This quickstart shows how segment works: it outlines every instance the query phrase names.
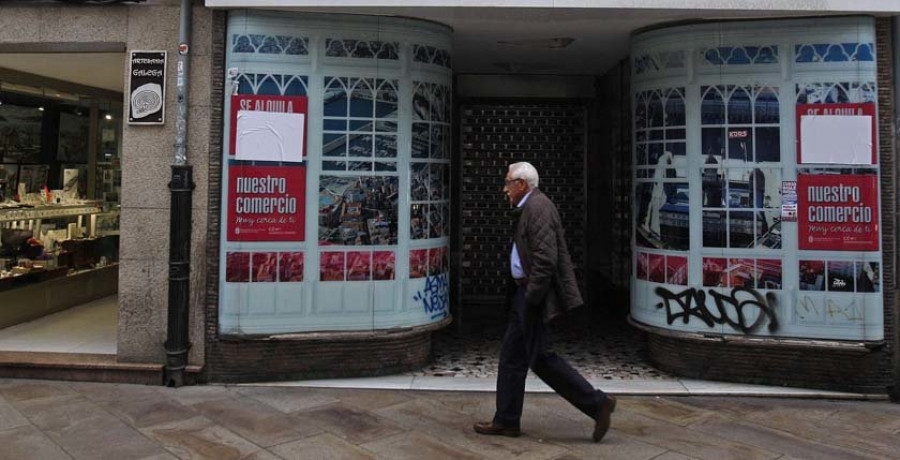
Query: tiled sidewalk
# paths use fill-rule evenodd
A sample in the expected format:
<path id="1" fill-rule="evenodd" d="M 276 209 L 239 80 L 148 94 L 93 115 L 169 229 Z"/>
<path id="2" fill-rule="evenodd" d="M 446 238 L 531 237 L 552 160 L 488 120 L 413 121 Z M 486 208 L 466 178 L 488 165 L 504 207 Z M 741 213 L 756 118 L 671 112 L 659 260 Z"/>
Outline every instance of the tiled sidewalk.
<path id="1" fill-rule="evenodd" d="M 495 403 L 492 393 L 225 386 L 204 386 L 175 389 L 144 386 L 0 379 L 0 459 L 235 459 L 534 459 L 591 459 L 680 460 L 689 458 L 712 459 L 890 459 L 900 450 L 900 405 L 883 402 L 742 398 L 620 396 L 611 431 L 600 445 L 590 442 L 592 422 L 556 395 L 530 394 L 526 397 L 522 438 L 485 437 L 471 432 L 473 422 L 490 418 Z"/>

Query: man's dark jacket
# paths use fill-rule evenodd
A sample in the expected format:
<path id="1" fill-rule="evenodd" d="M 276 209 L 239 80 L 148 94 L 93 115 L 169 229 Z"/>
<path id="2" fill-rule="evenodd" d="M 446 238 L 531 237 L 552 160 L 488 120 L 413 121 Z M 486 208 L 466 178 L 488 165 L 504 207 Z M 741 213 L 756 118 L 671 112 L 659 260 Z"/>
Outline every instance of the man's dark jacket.
<path id="1" fill-rule="evenodd" d="M 514 239 L 523 269 L 528 279 L 525 297 L 526 306 L 530 312 L 542 311 L 544 322 L 549 321 L 560 314 L 582 305 L 583 300 L 578 287 L 573 265 L 565 242 L 564 231 L 557 209 L 550 199 L 535 187 L 523 206 L 515 210 L 519 220 L 515 226 Z"/>

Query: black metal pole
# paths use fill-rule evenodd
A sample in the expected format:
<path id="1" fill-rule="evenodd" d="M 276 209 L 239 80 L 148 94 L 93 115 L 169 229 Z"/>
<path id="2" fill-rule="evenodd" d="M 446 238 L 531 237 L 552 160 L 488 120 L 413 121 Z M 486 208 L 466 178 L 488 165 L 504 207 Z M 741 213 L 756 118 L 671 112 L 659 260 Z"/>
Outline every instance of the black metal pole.
<path id="1" fill-rule="evenodd" d="M 169 185 L 171 192 L 170 226 L 169 278 L 167 340 L 165 344 L 167 357 L 166 364 L 166 386 L 181 387 L 185 382 L 184 376 L 187 363 L 187 357 L 190 346 L 189 337 L 190 273 L 192 190 L 193 192 L 192 165 L 172 165 L 172 179 Z"/>
<path id="2" fill-rule="evenodd" d="M 167 386 L 181 387 L 185 382 L 185 371 L 188 363 L 189 337 L 190 275 L 192 191 L 194 187 L 191 165 L 187 164 L 186 150 L 187 146 L 189 39 L 190 38 L 193 0 L 182 0 L 180 18 L 178 56 L 176 70 L 176 119 L 175 160 L 172 166 L 172 177 L 169 185 L 171 193 L 170 224 L 168 319 L 167 327 L 165 380 Z"/>

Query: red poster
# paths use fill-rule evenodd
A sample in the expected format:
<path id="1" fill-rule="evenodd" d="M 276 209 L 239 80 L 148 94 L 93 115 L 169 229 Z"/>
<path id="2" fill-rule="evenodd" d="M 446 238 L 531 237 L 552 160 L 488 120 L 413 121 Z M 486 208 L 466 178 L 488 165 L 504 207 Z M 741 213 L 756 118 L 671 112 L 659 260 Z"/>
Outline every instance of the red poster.
<path id="1" fill-rule="evenodd" d="M 796 144 L 797 160 L 798 164 L 804 164 L 801 148 L 801 140 L 802 138 L 801 127 L 802 116 L 870 116 L 872 121 L 871 126 L 872 143 L 871 150 L 871 165 L 877 164 L 877 153 L 875 140 L 877 139 L 876 114 L 875 103 L 833 103 L 831 104 L 796 104 Z"/>
<path id="2" fill-rule="evenodd" d="M 797 188 L 799 209 L 798 213 L 799 241 L 799 250 L 869 251 L 879 251 L 878 181 L 876 175 L 799 175 Z"/>
<path id="3" fill-rule="evenodd" d="M 293 166 L 253 166 L 231 163 L 228 169 L 228 204 L 227 241 L 304 241 L 306 169 L 305 165 Z"/>
<path id="4" fill-rule="evenodd" d="M 306 96 L 251 95 L 246 94 L 244 95 L 233 95 L 231 100 L 230 129 L 229 149 L 227 154 L 232 158 L 235 154 L 237 118 L 238 112 L 242 110 L 289 113 L 307 114 L 308 108 L 308 101 Z M 306 130 L 304 127 L 304 134 L 303 145 L 306 146 Z M 305 158 L 305 151 L 302 156 Z"/>

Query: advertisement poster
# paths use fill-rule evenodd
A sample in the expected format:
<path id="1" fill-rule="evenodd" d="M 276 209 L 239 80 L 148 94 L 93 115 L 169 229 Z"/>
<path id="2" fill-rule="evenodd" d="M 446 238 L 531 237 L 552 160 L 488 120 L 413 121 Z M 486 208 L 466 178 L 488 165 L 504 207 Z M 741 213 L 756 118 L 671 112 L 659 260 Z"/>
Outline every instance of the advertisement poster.
<path id="1" fill-rule="evenodd" d="M 782 201 L 781 222 L 797 222 L 797 181 L 782 181 Z"/>
<path id="2" fill-rule="evenodd" d="M 319 240 L 321 244 L 359 245 L 396 245 L 398 236 L 397 232 L 399 189 L 399 184 L 397 176 L 321 176 L 319 192 Z"/>
<path id="3" fill-rule="evenodd" d="M 228 169 L 228 187 L 227 240 L 244 242 L 251 241 L 304 241 L 306 170 L 305 166 L 264 166 L 246 165 L 232 160 Z"/>
<path id="4" fill-rule="evenodd" d="M 876 175 L 799 175 L 797 184 L 799 207 L 798 228 L 799 250 L 863 251 L 879 251 L 878 183 Z"/>
<path id="5" fill-rule="evenodd" d="M 300 114 L 303 121 L 299 133 L 292 131 L 288 133 L 278 132 L 277 134 L 286 139 L 291 135 L 300 135 L 300 146 L 302 150 L 298 153 L 302 158 L 306 156 L 305 147 L 306 143 L 305 117 L 307 113 L 308 102 L 306 96 L 248 95 L 233 95 L 231 100 L 229 152 L 229 157 L 234 158 L 237 153 L 238 125 L 239 112 L 268 112 L 294 114 Z M 259 114 L 247 114 L 246 120 L 250 122 L 244 132 L 249 133 L 250 137 L 255 137 L 263 132 L 260 122 L 265 126 L 265 120 L 261 118 Z M 269 126 L 276 131 L 284 131 L 278 128 L 290 122 L 279 117 Z M 262 152 L 267 155 L 273 155 L 273 152 Z"/>
<path id="6" fill-rule="evenodd" d="M 872 165 L 877 164 L 875 105 L 871 103 L 842 103 L 840 104 L 800 104 L 796 105 L 797 153 L 798 164 L 841 164 Z"/>
<path id="7" fill-rule="evenodd" d="M 129 124 L 144 124 L 148 125 L 163 124 L 165 120 L 165 103 L 166 51 L 131 51 L 129 62 L 129 82 L 130 93 L 129 116 L 128 120 Z"/>

